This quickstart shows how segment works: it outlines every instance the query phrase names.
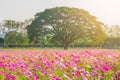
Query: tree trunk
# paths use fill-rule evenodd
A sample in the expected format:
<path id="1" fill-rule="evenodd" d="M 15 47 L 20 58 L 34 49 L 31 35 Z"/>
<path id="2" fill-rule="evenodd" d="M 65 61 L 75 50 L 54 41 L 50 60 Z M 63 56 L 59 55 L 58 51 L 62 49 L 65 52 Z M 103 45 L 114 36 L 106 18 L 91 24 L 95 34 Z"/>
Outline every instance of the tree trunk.
<path id="1" fill-rule="evenodd" d="M 63 47 L 65 51 L 66 50 L 68 49 L 68 44 L 67 43 L 63 43 Z"/>

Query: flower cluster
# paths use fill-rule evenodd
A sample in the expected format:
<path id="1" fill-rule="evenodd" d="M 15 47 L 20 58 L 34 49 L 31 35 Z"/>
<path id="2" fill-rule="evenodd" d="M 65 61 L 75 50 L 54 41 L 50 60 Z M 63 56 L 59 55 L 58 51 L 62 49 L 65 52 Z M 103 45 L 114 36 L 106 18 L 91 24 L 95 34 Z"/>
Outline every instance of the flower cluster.
<path id="1" fill-rule="evenodd" d="M 66 50 L 68 51 L 60 50 L 1 50 L 0 53 L 0 80 L 119 80 L 120 78 L 120 53 L 119 51 L 111 50 Z"/>

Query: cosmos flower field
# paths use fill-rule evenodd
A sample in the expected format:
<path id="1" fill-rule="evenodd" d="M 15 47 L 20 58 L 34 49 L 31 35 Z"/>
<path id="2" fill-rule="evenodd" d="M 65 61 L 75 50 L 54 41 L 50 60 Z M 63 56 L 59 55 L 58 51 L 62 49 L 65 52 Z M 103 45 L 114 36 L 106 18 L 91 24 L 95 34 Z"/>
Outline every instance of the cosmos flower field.
<path id="1" fill-rule="evenodd" d="M 68 51 L 62 50 L 39 50 L 28 50 L 22 49 L 24 50 L 0 50 L 0 80 L 120 80 L 120 52 L 117 50 L 110 50 L 100 49 L 102 50 L 97 49 L 89 50 L 85 49 L 81 50 L 66 50 Z"/>

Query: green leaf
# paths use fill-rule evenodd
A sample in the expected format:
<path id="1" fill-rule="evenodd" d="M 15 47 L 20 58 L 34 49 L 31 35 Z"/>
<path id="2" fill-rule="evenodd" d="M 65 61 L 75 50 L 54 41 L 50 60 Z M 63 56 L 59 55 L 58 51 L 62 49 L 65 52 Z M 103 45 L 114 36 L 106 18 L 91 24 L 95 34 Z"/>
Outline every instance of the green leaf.
<path id="1" fill-rule="evenodd" d="M 0 74 L 0 80 L 4 80 L 4 75 Z"/>

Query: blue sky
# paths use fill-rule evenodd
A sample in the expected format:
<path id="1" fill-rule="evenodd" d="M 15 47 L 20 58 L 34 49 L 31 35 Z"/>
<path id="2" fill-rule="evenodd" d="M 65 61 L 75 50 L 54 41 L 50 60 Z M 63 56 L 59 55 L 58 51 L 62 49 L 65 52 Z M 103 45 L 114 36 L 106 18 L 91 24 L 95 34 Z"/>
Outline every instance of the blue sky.
<path id="1" fill-rule="evenodd" d="M 104 22 L 105 24 L 112 25 L 116 24 L 120 25 L 120 0 L 0 0 L 0 20 L 7 19 L 12 19 L 20 21 L 24 21 L 23 20 L 31 18 L 38 12 L 44 11 L 46 8 L 50 8 L 58 6 L 65 6 L 81 8 L 86 10 L 90 12 L 90 13 L 98 18 L 98 20 Z"/>

